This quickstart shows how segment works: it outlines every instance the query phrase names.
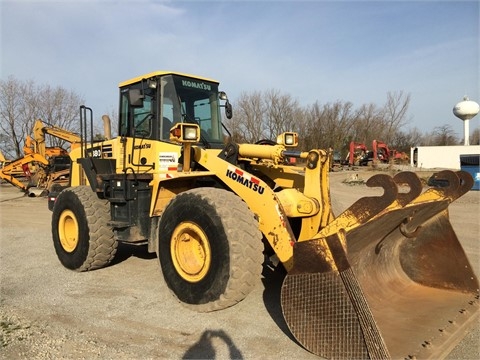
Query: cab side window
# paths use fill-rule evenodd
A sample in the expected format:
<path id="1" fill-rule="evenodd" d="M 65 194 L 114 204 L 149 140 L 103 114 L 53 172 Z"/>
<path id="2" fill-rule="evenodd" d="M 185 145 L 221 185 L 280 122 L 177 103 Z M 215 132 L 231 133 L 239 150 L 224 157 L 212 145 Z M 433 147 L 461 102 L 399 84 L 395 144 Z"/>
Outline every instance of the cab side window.
<path id="1" fill-rule="evenodd" d="M 128 136 L 129 134 L 129 120 L 128 122 L 129 116 L 129 105 L 127 93 L 125 93 L 125 92 L 121 94 L 120 107 L 120 111 L 119 118 L 120 116 L 119 128 L 119 135 L 122 136 Z"/>
<path id="2" fill-rule="evenodd" d="M 160 125 L 161 127 L 160 132 L 162 139 L 168 141 L 169 139 L 170 134 L 169 132 L 174 123 L 173 102 L 168 98 L 164 98 L 163 102 L 162 113 L 162 117 L 163 117 L 162 121 Z"/>
<path id="3" fill-rule="evenodd" d="M 124 136 L 133 136 L 147 138 L 151 138 L 154 131 L 155 131 L 154 122 L 157 110 L 156 108 L 155 89 L 136 90 L 136 86 L 130 88 L 126 88 L 121 91 L 119 120 L 119 135 Z M 135 99 L 132 100 L 131 90 L 136 91 L 134 95 L 142 101 Z M 136 103 L 132 105 L 131 101 L 136 101 Z"/>
<path id="4" fill-rule="evenodd" d="M 142 107 L 137 107 L 133 108 L 133 124 L 135 131 L 136 136 L 146 137 L 150 137 L 152 131 L 152 127 L 153 121 L 155 117 L 154 110 L 154 98 L 149 95 L 145 95 Z"/>

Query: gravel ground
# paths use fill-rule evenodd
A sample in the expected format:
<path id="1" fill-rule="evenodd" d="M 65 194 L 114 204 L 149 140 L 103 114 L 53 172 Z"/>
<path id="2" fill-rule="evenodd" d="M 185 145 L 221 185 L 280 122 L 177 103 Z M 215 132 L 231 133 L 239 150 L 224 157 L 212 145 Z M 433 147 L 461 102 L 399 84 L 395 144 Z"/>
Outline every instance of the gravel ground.
<path id="1" fill-rule="evenodd" d="M 229 309 L 207 314 L 196 313 L 186 309 L 173 298 L 164 284 L 156 256 L 148 253 L 144 247 L 120 246 L 113 265 L 97 271 L 78 273 L 65 269 L 56 258 L 50 234 L 50 217 L 45 198 L 28 198 L 8 184 L 0 184 L 0 213 L 1 217 L 0 256 L 0 359 L 228 359 L 319 359 L 298 345 L 291 336 L 283 319 L 279 302 L 282 274 L 265 269 L 263 278 L 258 280 L 258 286 L 244 301 Z M 471 191 L 450 206 L 452 223 L 477 274 L 479 273 L 479 217 L 480 191 Z M 370 190 L 363 185 L 351 186 L 342 183 L 350 174 L 342 172 L 332 174 L 331 189 L 337 211 L 343 209 Z M 477 325 L 451 353 L 449 359 L 480 359 L 480 325 Z"/>

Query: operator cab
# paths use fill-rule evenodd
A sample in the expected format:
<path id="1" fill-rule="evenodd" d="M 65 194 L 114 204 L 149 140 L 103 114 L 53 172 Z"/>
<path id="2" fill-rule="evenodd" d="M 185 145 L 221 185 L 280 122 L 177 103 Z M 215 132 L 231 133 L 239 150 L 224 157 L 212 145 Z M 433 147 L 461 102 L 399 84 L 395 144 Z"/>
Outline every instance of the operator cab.
<path id="1" fill-rule="evenodd" d="M 156 72 L 120 84 L 119 135 L 125 137 L 131 137 L 165 141 L 170 141 L 170 130 L 173 125 L 180 122 L 199 124 L 201 131 L 200 144 L 209 148 L 222 148 L 224 144 L 224 136 L 222 127 L 220 107 L 225 107 L 226 117 L 231 118 L 231 106 L 224 92 L 218 92 L 218 82 L 211 80 L 178 73 L 164 72 Z M 226 100 L 224 105 L 220 105 L 220 100 Z"/>

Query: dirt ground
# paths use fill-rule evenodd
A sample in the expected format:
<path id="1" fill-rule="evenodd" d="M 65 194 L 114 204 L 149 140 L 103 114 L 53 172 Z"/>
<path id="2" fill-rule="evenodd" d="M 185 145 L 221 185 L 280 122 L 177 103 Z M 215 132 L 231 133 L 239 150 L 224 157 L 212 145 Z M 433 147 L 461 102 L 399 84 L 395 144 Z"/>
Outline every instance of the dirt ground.
<path id="1" fill-rule="evenodd" d="M 266 269 L 255 290 L 243 301 L 232 308 L 212 313 L 194 313 L 176 302 L 164 284 L 156 256 L 148 253 L 144 247 L 120 246 L 114 264 L 101 270 L 79 273 L 65 269 L 57 259 L 51 238 L 50 222 L 51 214 L 48 210 L 46 198 L 29 198 L 9 184 L 0 184 L 0 191 L 0 359 L 268 359 L 319 359 L 294 341 L 283 319 L 279 299 L 282 275 Z M 450 206 L 451 221 L 476 273 L 480 274 L 480 217 L 480 191 L 470 191 Z M 367 179 L 373 172 L 356 173 L 343 171 L 331 173 L 331 192 L 336 212 L 343 210 L 360 197 L 368 194 L 372 191 L 364 185 L 348 185 L 343 182 L 358 173 L 358 179 Z M 478 324 L 449 355 L 448 359 L 480 359 L 480 324 Z"/>

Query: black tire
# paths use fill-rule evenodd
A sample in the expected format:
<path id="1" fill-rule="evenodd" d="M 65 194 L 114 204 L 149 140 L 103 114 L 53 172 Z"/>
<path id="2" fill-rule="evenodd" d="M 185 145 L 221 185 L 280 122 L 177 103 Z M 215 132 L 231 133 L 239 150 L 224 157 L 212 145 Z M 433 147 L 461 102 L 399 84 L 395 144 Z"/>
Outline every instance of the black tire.
<path id="1" fill-rule="evenodd" d="M 263 251 L 262 235 L 258 228 L 258 224 L 248 206 L 236 195 L 224 190 L 213 188 L 198 188 L 179 194 L 168 204 L 160 221 L 158 255 L 166 283 L 175 296 L 187 307 L 200 312 L 206 312 L 227 308 L 243 300 L 255 286 L 260 278 L 264 258 Z M 184 261 L 187 257 L 195 260 L 192 262 Z M 198 236 L 203 243 L 196 242 Z"/>
<path id="2" fill-rule="evenodd" d="M 108 201 L 99 199 L 89 186 L 79 186 L 65 189 L 59 194 L 53 207 L 52 222 L 52 236 L 56 253 L 60 261 L 66 268 L 78 271 L 88 271 L 104 267 L 112 261 L 118 248 L 112 229 L 106 225 L 110 218 L 110 206 Z"/>

